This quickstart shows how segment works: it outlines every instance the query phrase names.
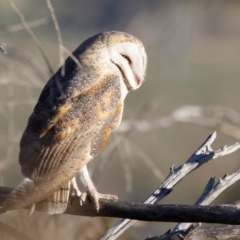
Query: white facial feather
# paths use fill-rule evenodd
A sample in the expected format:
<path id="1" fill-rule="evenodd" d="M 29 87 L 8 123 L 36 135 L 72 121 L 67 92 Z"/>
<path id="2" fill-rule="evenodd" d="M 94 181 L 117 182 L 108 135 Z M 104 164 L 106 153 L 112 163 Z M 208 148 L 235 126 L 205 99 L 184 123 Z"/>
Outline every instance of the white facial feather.
<path id="1" fill-rule="evenodd" d="M 128 90 L 132 90 L 136 89 L 140 86 L 144 79 L 146 67 L 147 59 L 144 47 L 140 47 L 140 46 L 134 43 L 130 42 L 123 42 L 112 46 L 110 49 L 110 57 L 112 62 L 118 67 L 121 72 L 123 76 L 123 80 Z"/>

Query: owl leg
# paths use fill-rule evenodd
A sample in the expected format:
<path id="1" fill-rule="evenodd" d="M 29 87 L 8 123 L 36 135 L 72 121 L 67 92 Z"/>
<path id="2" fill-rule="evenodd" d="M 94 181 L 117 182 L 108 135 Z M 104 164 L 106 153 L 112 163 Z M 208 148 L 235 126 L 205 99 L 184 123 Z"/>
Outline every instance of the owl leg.
<path id="1" fill-rule="evenodd" d="M 75 197 L 80 197 L 82 193 L 81 192 L 78 187 L 76 182 L 76 178 L 75 177 L 71 180 L 70 185 L 70 196 L 74 197 L 77 196 Z"/>
<path id="2" fill-rule="evenodd" d="M 98 192 L 97 191 L 89 175 L 89 173 L 86 165 L 80 170 L 80 174 L 81 180 L 83 184 L 86 188 L 86 191 L 81 194 L 80 199 L 80 204 L 82 205 L 86 200 L 88 198 L 92 201 L 94 202 L 95 206 L 97 211 L 99 211 L 100 206 L 99 205 L 99 199 L 115 200 L 119 198 L 115 195 L 106 194 L 102 194 Z"/>

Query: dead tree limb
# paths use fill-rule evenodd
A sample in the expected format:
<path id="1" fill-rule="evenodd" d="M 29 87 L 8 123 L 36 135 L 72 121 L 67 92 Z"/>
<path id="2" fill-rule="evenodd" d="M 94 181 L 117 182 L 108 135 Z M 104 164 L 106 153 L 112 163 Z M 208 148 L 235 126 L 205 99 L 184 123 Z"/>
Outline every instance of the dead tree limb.
<path id="1" fill-rule="evenodd" d="M 216 240 L 240 240 L 240 226 L 232 226 L 228 225 L 226 226 L 219 226 L 205 227 L 199 228 L 192 232 L 186 235 L 185 235 L 180 231 L 177 233 L 169 233 L 165 235 L 154 237 L 149 237 L 145 240 L 195 240 L 209 240 L 207 239 Z"/>
<path id="2" fill-rule="evenodd" d="M 196 222 L 217 223 L 235 225 L 240 225 L 240 209 L 234 205 L 230 204 L 229 205 L 207 206 L 183 205 L 157 205 L 138 203 L 131 202 L 119 200 L 114 201 L 100 200 L 100 209 L 97 213 L 95 206 L 90 202 L 85 202 L 82 207 L 79 203 L 79 199 L 75 198 L 72 202 L 70 202 L 66 211 L 64 214 L 76 215 L 81 216 L 104 217 L 129 218 L 137 220 L 145 221 L 170 222 Z M 1 187 L 0 190 L 0 206 L 1 206 L 5 198 L 13 189 Z M 44 211 L 44 201 L 37 203 L 36 210 L 39 211 Z"/>
<path id="3" fill-rule="evenodd" d="M 229 146 L 230 147 L 225 146 L 215 151 L 211 148 L 211 144 L 212 144 L 216 137 L 216 132 L 208 137 L 204 142 L 192 155 L 185 163 L 177 168 L 172 167 L 169 174 L 165 180 L 147 199 L 142 202 L 148 204 L 155 204 L 163 198 L 172 191 L 173 187 L 188 174 L 199 167 L 203 164 L 211 160 L 231 153 L 235 151 L 240 147 L 239 143 Z M 136 222 L 129 219 L 123 219 L 115 225 L 105 233 L 101 240 L 110 240 L 116 239 L 120 235 L 133 224 Z"/>

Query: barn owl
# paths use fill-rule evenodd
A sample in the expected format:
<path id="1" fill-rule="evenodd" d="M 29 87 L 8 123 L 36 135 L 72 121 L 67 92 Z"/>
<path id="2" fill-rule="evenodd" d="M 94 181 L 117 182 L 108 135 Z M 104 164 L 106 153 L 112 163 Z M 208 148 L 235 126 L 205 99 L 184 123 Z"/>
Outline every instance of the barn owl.
<path id="1" fill-rule="evenodd" d="M 81 44 L 64 63 L 64 73 L 61 67 L 48 81 L 42 91 L 33 112 L 29 117 L 27 125 L 20 142 L 19 162 L 25 179 L 11 193 L 4 202 L 3 207 L 8 210 L 17 209 L 30 206 L 34 209 L 35 204 L 41 201 L 46 203 L 46 211 L 50 214 L 59 214 L 65 211 L 70 195 L 80 193 L 75 181 L 75 176 L 80 172 L 81 179 L 86 188 L 85 192 L 81 194 L 80 199 L 81 203 L 88 198 L 94 202 L 97 210 L 99 209 L 99 198 L 115 199 L 116 197 L 112 195 L 98 193 L 88 173 L 87 164 L 92 158 L 102 150 L 111 132 L 117 128 L 121 121 L 125 96 L 129 91 L 137 89 L 143 83 L 147 62 L 147 58 L 143 44 L 135 37 L 127 33 L 114 31 L 98 34 L 88 39 Z"/>

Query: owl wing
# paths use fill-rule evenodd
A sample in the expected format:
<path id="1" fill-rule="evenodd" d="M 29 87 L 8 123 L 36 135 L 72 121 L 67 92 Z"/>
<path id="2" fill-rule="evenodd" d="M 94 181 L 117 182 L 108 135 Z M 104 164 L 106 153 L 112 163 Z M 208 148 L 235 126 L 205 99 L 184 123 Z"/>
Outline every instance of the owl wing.
<path id="1" fill-rule="evenodd" d="M 111 131 L 115 129 L 120 122 L 123 103 L 120 93 L 119 76 L 108 76 L 107 78 L 99 79 L 100 84 L 95 84 L 78 92 L 69 92 L 69 81 L 60 81 L 57 84 L 56 78 L 50 79 L 43 90 L 34 111 L 30 117 L 25 131 L 20 142 L 20 148 L 19 161 L 22 169 L 22 173 L 30 180 L 26 180 L 15 189 L 6 201 L 5 206 L 8 209 L 20 208 L 37 202 L 49 197 L 56 191 L 73 178 L 81 168 L 87 164 L 92 150 L 94 156 L 103 147 Z M 97 143 L 97 148 L 92 147 Z M 61 83 L 60 87 L 57 85 Z"/>
<path id="2" fill-rule="evenodd" d="M 77 63 L 70 57 L 66 59 L 64 66 L 64 76 L 61 68 L 52 76 L 43 89 L 36 105 L 33 112 L 28 121 L 27 129 L 25 130 L 30 130 L 36 134 L 41 138 L 66 114 L 71 107 L 72 103 L 72 99 L 77 97 L 89 88 L 90 88 L 95 84 L 99 77 L 93 73 L 90 75 L 84 67 L 83 68 L 80 61 Z M 77 48 L 73 54 L 77 58 L 81 51 Z"/>
<path id="3" fill-rule="evenodd" d="M 82 93 L 78 90 L 76 94 L 76 89 L 74 92 L 70 90 L 72 81 L 71 82 L 71 78 L 74 75 L 67 71 L 63 77 L 61 74 L 61 70 L 59 69 L 56 73 L 47 83 L 43 89 L 36 105 L 33 112 L 30 117 L 28 121 L 27 129 L 36 134 L 41 138 L 62 118 L 71 107 L 71 99 L 73 95 L 81 94 Z M 70 68 L 74 72 L 78 71 L 75 64 L 71 61 L 69 62 L 70 58 L 66 62 L 66 67 Z"/>
<path id="4" fill-rule="evenodd" d="M 119 76 L 112 75 L 105 78 L 104 84 L 107 89 L 103 89 L 101 84 L 87 87 L 80 91 L 69 91 L 69 81 L 62 80 L 60 76 L 50 79 L 44 88 L 40 96 L 36 106 L 28 121 L 27 126 L 20 143 L 20 148 L 19 161 L 22 168 L 22 173 L 27 177 L 36 181 L 47 178 L 52 181 L 58 173 L 66 174 L 66 182 L 74 177 L 80 168 L 87 164 L 89 160 L 89 155 L 95 155 L 102 149 L 110 134 L 118 125 L 121 119 L 122 111 L 122 101 L 119 95 L 115 96 L 115 93 L 119 94 Z M 96 96 L 101 92 L 101 102 Z M 101 114 L 102 124 L 98 123 Z M 94 149 L 93 144 L 99 145 Z M 115 101 L 108 101 L 112 99 Z"/>
<path id="5" fill-rule="evenodd" d="M 80 123 L 78 119 L 79 112 L 74 109 L 73 103 L 71 96 L 65 97 L 66 93 L 65 88 L 68 86 L 61 85 L 62 89 L 62 93 L 61 93 L 56 83 L 50 81 L 43 90 L 36 106 L 28 121 L 28 123 L 20 142 L 20 147 L 19 162 L 22 167 L 22 171 L 24 175 L 34 180 L 57 170 L 59 165 L 74 155 L 75 149 L 77 145 L 82 143 L 73 139 L 79 139 L 77 134 L 81 135 L 82 139 L 86 138 L 84 128 L 80 131 L 79 127 Z M 90 128 L 94 128 L 95 124 L 92 124 Z M 74 124 L 75 121 L 78 124 Z M 80 157 L 79 153 L 77 157 Z"/>
<path id="6" fill-rule="evenodd" d="M 36 169 L 40 168 L 41 163 L 47 166 L 50 164 L 46 156 L 50 154 L 53 150 L 61 152 L 60 150 L 66 142 L 62 141 L 65 138 L 69 137 L 76 132 L 74 128 L 70 129 L 70 124 L 66 130 L 61 123 L 63 119 L 69 112 L 72 107 L 72 99 L 76 96 L 81 95 L 84 89 L 80 87 L 85 80 L 86 77 L 80 63 L 76 64 L 70 56 L 65 62 L 65 73 L 63 76 L 62 73 L 61 68 L 54 74 L 46 84 L 41 93 L 33 112 L 29 118 L 28 123 L 20 142 L 20 147 L 19 162 L 22 167 L 22 171 L 24 175 L 32 179 L 37 178 L 39 174 Z M 64 134 L 64 129 L 66 133 L 68 130 L 68 134 Z M 51 167 L 49 166 L 49 172 Z M 57 146 L 58 141 L 59 145 Z"/>

